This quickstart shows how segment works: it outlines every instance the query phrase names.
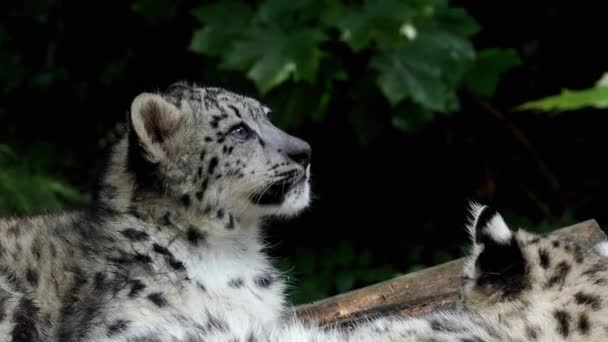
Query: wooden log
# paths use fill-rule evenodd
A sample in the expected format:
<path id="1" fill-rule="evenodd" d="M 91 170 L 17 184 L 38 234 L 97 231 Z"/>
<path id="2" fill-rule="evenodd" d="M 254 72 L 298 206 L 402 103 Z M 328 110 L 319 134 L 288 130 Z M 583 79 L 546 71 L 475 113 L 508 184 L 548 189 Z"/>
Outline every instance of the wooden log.
<path id="1" fill-rule="evenodd" d="M 322 325 L 347 323 L 354 320 L 363 315 L 374 314 L 385 314 L 391 311 L 398 311 L 414 316 L 426 313 L 430 310 L 451 305 L 458 299 L 461 283 L 461 275 L 463 259 L 459 259 L 442 264 L 349 292 L 307 304 L 296 307 L 296 313 L 301 320 Z M 595 220 L 589 220 L 557 230 L 550 234 L 564 235 L 581 241 L 589 246 L 607 238 Z"/>

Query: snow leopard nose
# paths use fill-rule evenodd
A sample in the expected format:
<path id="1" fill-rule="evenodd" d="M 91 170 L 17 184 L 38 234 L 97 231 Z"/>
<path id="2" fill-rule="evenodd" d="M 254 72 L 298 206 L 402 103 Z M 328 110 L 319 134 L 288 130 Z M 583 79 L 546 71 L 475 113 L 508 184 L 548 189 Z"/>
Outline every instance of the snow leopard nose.
<path id="1" fill-rule="evenodd" d="M 302 140 L 297 138 L 293 138 L 288 144 L 285 151 L 289 159 L 301 165 L 305 168 L 310 164 L 312 151 L 310 145 L 306 142 Z"/>

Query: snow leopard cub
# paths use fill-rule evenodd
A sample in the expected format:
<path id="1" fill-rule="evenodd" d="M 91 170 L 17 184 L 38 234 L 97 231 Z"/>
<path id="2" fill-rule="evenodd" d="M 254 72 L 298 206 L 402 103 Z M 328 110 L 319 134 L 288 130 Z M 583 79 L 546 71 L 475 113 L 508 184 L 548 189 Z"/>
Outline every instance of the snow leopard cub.
<path id="1" fill-rule="evenodd" d="M 0 341 L 121 341 L 126 342 L 233 341 L 473 341 L 537 340 L 541 341 L 596 340 L 606 337 L 605 282 L 607 278 L 606 245 L 600 245 L 599 253 L 587 251 L 580 244 L 555 237 L 542 237 L 524 231 L 512 232 L 497 213 L 486 207 L 475 207 L 471 229 L 474 247 L 464 271 L 463 307 L 415 318 L 397 316 L 373 319 L 349 329 L 321 329 L 299 323 L 291 314 L 284 295 L 285 283 L 266 255 L 259 227 L 264 216 L 294 216 L 309 205 L 311 148 L 307 143 L 274 127 L 267 116 L 269 109 L 257 101 L 223 89 L 176 83 L 163 92 L 139 94 L 132 102 L 127 131 L 112 151 L 94 205 L 81 211 L 0 220 Z"/>

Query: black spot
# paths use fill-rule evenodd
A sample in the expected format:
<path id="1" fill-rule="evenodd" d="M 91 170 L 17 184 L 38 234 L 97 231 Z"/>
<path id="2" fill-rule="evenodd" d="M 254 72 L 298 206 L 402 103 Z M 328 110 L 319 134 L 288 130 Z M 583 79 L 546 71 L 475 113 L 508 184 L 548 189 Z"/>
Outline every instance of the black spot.
<path id="1" fill-rule="evenodd" d="M 575 260 L 578 263 L 582 263 L 584 259 L 584 253 L 581 246 L 579 245 L 574 245 L 574 250 L 573 252 Z"/>
<path id="2" fill-rule="evenodd" d="M 121 232 L 122 235 L 129 239 L 133 241 L 142 241 L 148 239 L 148 234 L 145 232 L 131 228 L 127 228 Z"/>
<path id="3" fill-rule="evenodd" d="M 562 261 L 557 265 L 553 274 L 549 279 L 546 285 L 544 286 L 548 288 L 559 284 L 563 284 L 566 278 L 570 271 L 571 267 L 569 264 L 564 261 Z"/>
<path id="4" fill-rule="evenodd" d="M 218 128 L 219 123 L 223 118 L 220 116 L 215 115 L 211 117 L 213 118 L 212 119 L 210 123 L 213 128 Z"/>
<path id="5" fill-rule="evenodd" d="M 198 201 L 202 201 L 203 197 L 203 192 L 201 191 L 199 191 L 195 193 L 195 197 L 196 197 Z"/>
<path id="6" fill-rule="evenodd" d="M 227 324 L 223 321 L 220 320 L 212 315 L 208 315 L 208 321 L 206 325 L 206 330 L 209 331 L 226 331 L 227 329 Z"/>
<path id="7" fill-rule="evenodd" d="M 550 259 L 548 254 L 546 250 L 542 249 L 539 249 L 538 254 L 539 252 L 539 258 L 540 264 L 543 269 L 548 269 L 548 268 L 550 265 Z"/>
<path id="8" fill-rule="evenodd" d="M 213 141 L 213 138 L 209 137 L 206 137 L 204 138 L 205 142 L 209 142 Z"/>
<path id="9" fill-rule="evenodd" d="M 227 154 L 228 148 L 225 144 L 222 149 L 222 152 L 223 154 Z"/>
<path id="10" fill-rule="evenodd" d="M 188 207 L 191 205 L 191 199 L 189 195 L 187 194 L 185 194 L 181 196 L 180 200 L 183 206 Z"/>
<path id="11" fill-rule="evenodd" d="M 14 226 L 12 226 L 8 229 L 7 233 L 14 236 L 14 237 L 18 237 L 19 236 L 21 232 L 15 224 Z"/>
<path id="12" fill-rule="evenodd" d="M 265 143 L 263 139 L 259 137 L 258 140 L 261 146 L 264 148 L 266 144 Z"/>
<path id="13" fill-rule="evenodd" d="M 234 219 L 232 215 L 231 214 L 227 215 L 229 216 L 229 221 L 226 226 L 226 229 L 231 230 L 235 228 L 234 221 Z"/>
<path id="14" fill-rule="evenodd" d="M 232 151 L 233 153 L 233 148 L 235 147 L 231 146 L 228 148 L 227 154 L 230 155 L 231 155 Z"/>
<path id="15" fill-rule="evenodd" d="M 583 275 L 590 276 L 594 276 L 598 273 L 600 273 L 608 271 L 607 265 L 602 263 L 597 263 L 593 265 L 588 269 L 582 273 Z"/>
<path id="16" fill-rule="evenodd" d="M 200 159 L 201 161 L 205 159 L 206 153 L 205 149 L 204 151 L 203 149 L 202 152 L 200 154 Z M 209 139 L 211 139 L 210 137 Z"/>
<path id="17" fill-rule="evenodd" d="M 571 318 L 569 314 L 565 311 L 561 310 L 555 310 L 553 314 L 553 315 L 557 322 L 557 332 L 565 338 L 569 336 L 570 331 L 570 322 Z"/>
<path id="18" fill-rule="evenodd" d="M 168 303 L 164 296 L 159 292 L 155 292 L 148 295 L 147 298 L 158 307 L 164 307 L 169 304 Z"/>
<path id="19" fill-rule="evenodd" d="M 430 325 L 432 330 L 440 332 L 456 332 L 460 330 L 456 327 L 449 324 L 449 322 L 442 322 L 436 319 L 434 319 L 430 321 Z"/>
<path id="20" fill-rule="evenodd" d="M 274 280 L 271 274 L 263 274 L 254 278 L 254 283 L 259 287 L 263 288 L 267 288 L 273 284 Z"/>
<path id="21" fill-rule="evenodd" d="M 171 223 L 171 216 L 169 212 L 166 212 L 163 216 L 162 220 L 164 225 L 170 225 Z"/>
<path id="22" fill-rule="evenodd" d="M 33 243 L 35 244 L 32 244 L 31 251 L 34 256 L 37 259 L 35 260 L 40 260 L 41 256 L 41 253 L 39 245 L 37 243 Z"/>
<path id="23" fill-rule="evenodd" d="M 526 326 L 526 336 L 531 340 L 536 340 L 538 336 L 537 331 L 531 327 L 530 326 Z"/>
<path id="24" fill-rule="evenodd" d="M 208 170 L 208 174 L 211 176 L 214 172 L 216 167 L 217 167 L 218 163 L 218 159 L 217 157 L 213 157 L 209 162 Z"/>
<path id="25" fill-rule="evenodd" d="M 157 253 L 164 255 L 172 256 L 172 255 L 168 250 L 168 249 L 164 247 L 157 244 L 153 244 L 153 250 Z"/>
<path id="26" fill-rule="evenodd" d="M 225 137 L 223 136 L 219 138 L 218 137 L 217 142 L 221 144 L 222 143 L 224 142 Z"/>
<path id="27" fill-rule="evenodd" d="M 530 244 L 537 244 L 540 240 L 540 238 L 538 237 L 534 238 L 531 240 L 527 242 Z"/>
<path id="28" fill-rule="evenodd" d="M 590 329 L 590 324 L 588 316 L 584 313 L 579 314 L 579 319 L 577 325 L 579 331 L 582 335 L 586 335 L 589 333 Z"/>
<path id="29" fill-rule="evenodd" d="M 94 277 L 94 288 L 99 291 L 103 289 L 105 284 L 105 277 L 104 273 L 100 272 L 97 272 Z"/>
<path id="30" fill-rule="evenodd" d="M 204 292 L 207 292 L 207 289 L 206 288 L 202 283 L 198 282 L 196 283 L 200 290 Z"/>
<path id="31" fill-rule="evenodd" d="M 208 186 L 208 179 L 206 179 L 202 182 L 201 187 L 201 191 L 200 189 L 201 194 L 203 194 L 206 190 Z M 202 197 L 202 195 L 200 196 Z"/>
<path id="32" fill-rule="evenodd" d="M 28 268 L 26 272 L 26 279 L 31 286 L 37 286 L 38 282 L 38 275 L 37 271 L 31 268 Z"/>
<path id="33" fill-rule="evenodd" d="M 201 167 L 199 167 L 197 172 L 198 176 L 198 178 L 202 178 L 203 172 L 203 168 Z"/>
<path id="34" fill-rule="evenodd" d="M 11 341 L 16 342 L 40 341 L 38 332 L 36 319 L 37 319 L 39 312 L 39 308 L 35 306 L 32 300 L 26 297 L 22 297 L 13 315 L 13 323 L 14 323 L 11 334 Z"/>
<path id="35" fill-rule="evenodd" d="M 175 258 L 171 252 L 166 248 L 157 244 L 153 244 L 153 250 L 157 253 L 165 256 L 165 260 L 169 265 L 171 267 L 176 270 L 180 271 L 185 270 L 185 267 L 183 263 Z"/>
<path id="36" fill-rule="evenodd" d="M 189 242 L 194 245 L 198 245 L 200 243 L 198 242 L 203 242 L 206 238 L 204 233 L 200 232 L 197 228 L 193 226 L 189 226 L 186 235 Z"/>
<path id="37" fill-rule="evenodd" d="M 602 300 L 600 297 L 596 295 L 586 294 L 579 291 L 579 292 L 576 293 L 574 297 L 577 304 L 582 305 L 588 306 L 594 310 L 599 310 L 601 307 Z"/>
<path id="38" fill-rule="evenodd" d="M 243 279 L 239 278 L 235 278 L 231 280 L 230 280 L 228 284 L 230 287 L 235 288 L 239 288 L 243 286 L 244 284 L 244 283 Z"/>
<path id="39" fill-rule="evenodd" d="M 560 246 L 560 242 L 556 240 L 552 242 L 553 247 L 557 247 L 556 248 Z"/>
<path id="40" fill-rule="evenodd" d="M 169 265 L 175 270 L 181 271 L 185 270 L 185 267 L 183 263 L 173 258 L 169 258 L 168 261 Z"/>
<path id="41" fill-rule="evenodd" d="M 240 112 L 236 107 L 232 105 L 228 105 L 228 107 L 232 109 L 235 115 L 239 118 L 241 118 L 241 116 Z"/>
<path id="42" fill-rule="evenodd" d="M 110 337 L 114 336 L 123 332 L 128 328 L 129 321 L 123 320 L 117 320 L 116 322 L 108 326 L 107 331 L 107 336 Z"/>
<path id="43" fill-rule="evenodd" d="M 152 260 L 149 255 L 142 254 L 136 253 L 133 258 L 135 261 L 147 264 L 152 262 Z"/>
<path id="44" fill-rule="evenodd" d="M 218 209 L 217 212 L 217 217 L 221 219 L 224 217 L 224 210 L 222 209 Z"/>
<path id="45" fill-rule="evenodd" d="M 129 281 L 130 285 L 131 283 L 131 289 L 128 295 L 132 298 L 136 297 L 138 294 L 146 288 L 146 285 L 141 282 L 141 281 L 137 279 L 134 279 Z"/>

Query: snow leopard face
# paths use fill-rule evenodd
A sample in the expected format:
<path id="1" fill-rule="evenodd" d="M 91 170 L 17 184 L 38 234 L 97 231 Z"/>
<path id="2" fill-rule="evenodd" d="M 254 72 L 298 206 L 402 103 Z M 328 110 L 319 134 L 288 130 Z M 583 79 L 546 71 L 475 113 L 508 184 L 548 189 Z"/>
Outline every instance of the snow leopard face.
<path id="1" fill-rule="evenodd" d="M 220 88 L 203 88 L 182 83 L 175 83 L 162 94 L 143 93 L 135 98 L 131 107 L 131 118 L 132 132 L 129 144 L 131 163 L 139 183 L 154 187 L 177 200 L 184 206 L 193 210 L 205 212 L 217 207 L 225 209 L 238 216 L 294 215 L 309 205 L 311 147 L 307 142 L 286 133 L 273 125 L 268 116 L 270 110 L 255 99 L 239 95 Z"/>

